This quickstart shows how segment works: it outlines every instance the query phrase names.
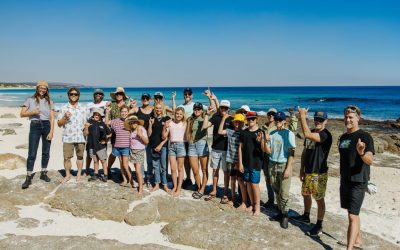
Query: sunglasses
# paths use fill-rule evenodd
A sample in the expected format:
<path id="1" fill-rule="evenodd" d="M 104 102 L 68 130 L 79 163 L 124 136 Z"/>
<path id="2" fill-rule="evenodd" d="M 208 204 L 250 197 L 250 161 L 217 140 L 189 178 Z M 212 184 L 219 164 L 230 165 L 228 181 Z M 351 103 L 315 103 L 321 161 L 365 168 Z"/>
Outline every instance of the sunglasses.
<path id="1" fill-rule="evenodd" d="M 70 93 L 69 96 L 79 96 L 79 94 L 77 93 Z"/>
<path id="2" fill-rule="evenodd" d="M 195 111 L 202 111 L 204 109 L 197 108 L 195 109 L 193 110 Z"/>
<path id="3" fill-rule="evenodd" d="M 220 106 L 220 109 L 223 110 L 228 110 L 229 108 L 224 106 Z"/>
<path id="4" fill-rule="evenodd" d="M 146 96 L 144 96 L 140 99 L 145 100 L 150 100 L 150 97 Z"/>
<path id="5" fill-rule="evenodd" d="M 314 120 L 315 122 L 322 123 L 326 120 L 325 119 L 317 117 L 315 117 Z"/>
<path id="6" fill-rule="evenodd" d="M 269 112 L 268 111 L 267 116 L 273 116 L 277 113 L 273 112 Z"/>
<path id="7" fill-rule="evenodd" d="M 189 93 L 184 93 L 184 96 L 191 96 L 193 94 Z"/>
<path id="8" fill-rule="evenodd" d="M 96 97 L 98 95 L 103 96 L 103 94 L 101 93 L 95 93 Z"/>
<path id="9" fill-rule="evenodd" d="M 245 119 L 247 119 L 247 121 L 253 121 L 257 119 L 256 117 L 250 117 Z"/>
<path id="10" fill-rule="evenodd" d="M 124 95 L 124 93 L 122 92 L 118 92 L 114 95 Z"/>
<path id="11" fill-rule="evenodd" d="M 158 96 L 154 96 L 155 99 L 163 99 L 163 96 L 162 96 L 156 95 Z"/>

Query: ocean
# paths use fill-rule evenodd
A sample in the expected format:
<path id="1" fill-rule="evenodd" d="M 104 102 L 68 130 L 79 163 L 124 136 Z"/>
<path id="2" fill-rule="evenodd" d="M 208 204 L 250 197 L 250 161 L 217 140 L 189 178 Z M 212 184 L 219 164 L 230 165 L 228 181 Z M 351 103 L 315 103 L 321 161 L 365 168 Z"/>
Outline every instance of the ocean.
<path id="1" fill-rule="evenodd" d="M 272 107 L 284 111 L 292 107 L 309 107 L 311 113 L 317 110 L 327 111 L 330 118 L 343 118 L 342 114 L 344 107 L 350 104 L 361 107 L 363 118 L 374 120 L 395 120 L 400 118 L 400 86 L 354 86 L 350 87 L 340 86 L 337 87 L 217 87 L 211 88 L 219 100 L 226 99 L 231 102 L 231 109 L 236 109 L 245 104 L 249 106 L 253 110 L 262 113 Z M 177 104 L 183 103 L 183 88 L 173 87 L 149 87 L 147 88 L 124 88 L 130 98 L 140 100 L 141 94 L 147 92 L 152 95 L 157 91 L 163 92 L 167 105 L 171 106 L 171 92 L 177 91 Z M 0 89 L 0 105 L 8 107 L 17 107 L 21 105 L 26 98 L 34 93 L 33 89 L 28 90 L 24 89 Z M 66 93 L 68 89 L 51 89 L 50 94 L 57 107 L 68 101 Z M 192 100 L 208 104 L 208 99 L 202 94 L 206 87 L 193 87 L 194 96 Z M 80 102 L 90 102 L 92 99 L 93 87 L 80 88 L 81 93 Z M 114 87 L 112 88 L 103 88 L 105 94 L 105 100 L 110 100 L 109 93 L 115 91 Z"/>

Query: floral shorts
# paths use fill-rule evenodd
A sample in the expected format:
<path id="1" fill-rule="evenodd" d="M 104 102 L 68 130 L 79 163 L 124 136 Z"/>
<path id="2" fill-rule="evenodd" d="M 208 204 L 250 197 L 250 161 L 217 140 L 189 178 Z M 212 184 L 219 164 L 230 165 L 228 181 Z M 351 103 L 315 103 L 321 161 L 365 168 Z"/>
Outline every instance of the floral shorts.
<path id="1" fill-rule="evenodd" d="M 305 195 L 312 195 L 312 197 L 316 200 L 324 199 L 326 190 L 327 185 L 328 175 L 327 173 L 319 174 L 312 173 L 310 174 L 305 174 L 304 180 L 302 186 L 302 194 Z"/>
<path id="2" fill-rule="evenodd" d="M 138 164 L 142 164 L 144 162 L 145 154 L 145 150 L 143 149 L 131 149 L 130 152 L 130 160 L 133 164 L 137 163 Z"/>

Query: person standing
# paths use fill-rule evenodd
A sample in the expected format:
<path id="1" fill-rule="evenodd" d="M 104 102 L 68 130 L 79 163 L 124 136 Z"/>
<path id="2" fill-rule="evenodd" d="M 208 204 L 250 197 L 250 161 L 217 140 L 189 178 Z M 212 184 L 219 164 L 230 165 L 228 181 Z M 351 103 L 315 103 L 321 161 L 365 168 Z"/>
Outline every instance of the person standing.
<path id="1" fill-rule="evenodd" d="M 373 139 L 370 134 L 359 128 L 359 122 L 361 118 L 361 111 L 357 106 L 349 105 L 344 110 L 344 121 L 347 131 L 339 138 L 340 170 L 341 181 L 340 184 L 340 197 L 341 207 L 347 210 L 349 223 L 347 234 L 347 249 L 361 248 L 362 244 L 362 240 L 360 228 L 360 219 L 359 215 L 370 176 L 370 167 L 373 163 L 375 151 Z"/>
<path id="2" fill-rule="evenodd" d="M 314 129 L 310 130 L 307 123 L 307 113 L 308 109 L 300 108 L 299 106 L 298 110 L 303 134 L 305 138 L 304 143 L 304 147 L 301 158 L 300 179 L 302 182 L 302 192 L 304 204 L 304 212 L 302 216 L 293 217 L 294 220 L 305 223 L 310 223 L 310 213 L 312 202 L 311 196 L 316 200 L 318 209 L 317 222 L 313 228 L 307 233 L 311 236 L 316 236 L 322 232 L 322 224 L 325 212 L 325 200 L 324 200 L 328 177 L 328 170 L 327 161 L 332 142 L 332 135 L 326 127 L 328 117 L 326 112 L 322 111 L 318 111 L 314 113 Z"/>
<path id="3" fill-rule="evenodd" d="M 32 173 L 33 171 L 40 139 L 42 139 L 42 149 L 41 170 L 40 179 L 49 182 L 51 181 L 47 174 L 47 168 L 50 156 L 50 151 L 51 141 L 53 137 L 54 129 L 54 104 L 50 97 L 48 83 L 43 80 L 37 82 L 35 94 L 32 96 L 27 98 L 22 106 L 20 114 L 21 117 L 28 117 L 30 121 L 29 140 L 27 167 L 27 175 L 22 187 L 24 189 L 28 188 L 32 182 Z"/>
<path id="4" fill-rule="evenodd" d="M 63 182 L 68 182 L 71 178 L 71 169 L 72 165 L 71 163 L 71 159 L 74 155 L 74 150 L 76 155 L 77 159 L 76 163 L 78 172 L 77 173 L 77 180 L 80 181 L 81 179 L 81 173 L 83 165 L 83 157 L 85 149 L 85 138 L 83 132 L 85 126 L 87 115 L 87 108 L 80 103 L 79 102 L 80 93 L 79 89 L 75 87 L 68 88 L 68 94 L 69 102 L 61 107 L 60 111 L 58 115 L 58 119 L 57 123 L 59 127 L 64 127 L 62 136 L 63 146 L 64 164 L 66 175 Z"/>
<path id="5" fill-rule="evenodd" d="M 285 229 L 288 229 L 289 192 L 290 188 L 292 171 L 292 166 L 294 155 L 294 150 L 296 146 L 295 141 L 295 136 L 293 132 L 285 128 L 286 116 L 284 112 L 280 111 L 274 115 L 275 124 L 277 129 L 270 134 L 272 135 L 265 135 L 265 151 L 269 156 L 269 164 L 268 168 L 271 184 L 274 191 L 278 206 L 279 214 L 270 220 L 280 221 L 280 226 Z"/>

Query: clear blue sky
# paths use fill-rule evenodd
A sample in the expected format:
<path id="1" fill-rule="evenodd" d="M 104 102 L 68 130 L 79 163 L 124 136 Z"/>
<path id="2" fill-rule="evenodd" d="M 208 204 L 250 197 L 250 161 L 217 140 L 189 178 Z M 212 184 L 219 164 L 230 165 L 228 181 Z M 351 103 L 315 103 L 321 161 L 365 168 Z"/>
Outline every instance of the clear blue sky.
<path id="1" fill-rule="evenodd" d="M 268 85 L 282 86 L 291 85 L 400 85 L 400 1 L 338 1 L 291 1 L 277 0 L 271 1 L 197 0 L 124 1 L 110 0 L 77 1 L 69 0 L 48 1 L 0 0 L 0 81 L 33 81 L 45 79 L 51 82 L 60 82 L 110 86 L 120 85 L 129 86 L 166 86 L 187 85 L 191 86 Z"/>

